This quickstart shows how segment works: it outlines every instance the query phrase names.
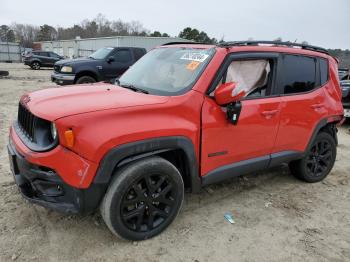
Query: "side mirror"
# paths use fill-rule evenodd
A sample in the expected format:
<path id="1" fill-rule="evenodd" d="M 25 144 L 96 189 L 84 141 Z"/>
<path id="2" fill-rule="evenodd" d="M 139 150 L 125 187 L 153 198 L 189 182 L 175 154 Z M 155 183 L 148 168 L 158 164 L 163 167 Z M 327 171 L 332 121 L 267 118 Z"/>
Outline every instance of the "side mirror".
<path id="1" fill-rule="evenodd" d="M 115 61 L 114 57 L 113 56 L 109 56 L 111 57 L 108 57 L 107 62 L 110 63 Z"/>
<path id="2" fill-rule="evenodd" d="M 230 82 L 220 85 L 215 91 L 214 96 L 217 103 L 217 104 L 222 106 L 235 102 L 239 101 L 241 98 L 245 96 L 245 92 L 244 91 L 240 91 L 236 94 L 237 83 L 235 82 Z"/>

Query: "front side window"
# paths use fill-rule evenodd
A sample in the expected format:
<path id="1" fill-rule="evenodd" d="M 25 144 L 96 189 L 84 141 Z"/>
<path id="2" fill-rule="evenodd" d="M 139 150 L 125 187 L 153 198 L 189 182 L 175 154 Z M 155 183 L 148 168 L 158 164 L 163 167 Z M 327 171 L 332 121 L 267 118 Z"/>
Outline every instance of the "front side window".
<path id="1" fill-rule="evenodd" d="M 174 47 L 168 48 L 164 47 L 155 49 L 146 54 L 127 71 L 122 76 L 119 80 L 120 85 L 130 85 L 147 90 L 150 94 L 167 95 L 174 95 L 182 93 L 192 88 L 196 81 L 210 60 L 216 49 L 198 49 L 194 48 Z"/>
<path id="2" fill-rule="evenodd" d="M 283 60 L 283 73 L 282 71 L 283 90 L 284 94 L 291 94 L 307 92 L 313 90 L 316 86 L 316 59 L 310 57 L 291 55 L 284 55 Z"/>
<path id="3" fill-rule="evenodd" d="M 50 55 L 50 57 L 56 58 L 60 58 L 59 57 L 57 54 L 53 53 L 49 53 Z"/>
<path id="4" fill-rule="evenodd" d="M 237 87 L 235 89 L 235 93 L 245 92 L 245 97 L 264 97 L 268 95 L 268 88 L 271 82 L 272 78 L 272 74 L 273 60 L 265 59 L 251 59 L 247 60 L 235 60 L 229 65 L 217 87 L 223 83 L 233 82 L 237 83 Z"/>
<path id="5" fill-rule="evenodd" d="M 46 53 L 44 52 L 36 52 L 35 55 L 40 56 L 46 56 Z"/>
<path id="6" fill-rule="evenodd" d="M 99 49 L 90 55 L 89 58 L 90 58 L 94 59 L 99 60 L 107 58 L 107 57 L 113 50 L 113 48 L 102 48 L 100 49 Z"/>

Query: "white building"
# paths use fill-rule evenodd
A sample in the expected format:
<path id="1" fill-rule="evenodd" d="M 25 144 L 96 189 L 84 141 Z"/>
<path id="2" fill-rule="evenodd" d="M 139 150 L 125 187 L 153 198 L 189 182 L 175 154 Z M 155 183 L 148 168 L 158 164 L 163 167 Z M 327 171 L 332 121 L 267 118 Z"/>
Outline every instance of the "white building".
<path id="1" fill-rule="evenodd" d="M 82 57 L 87 56 L 98 49 L 104 47 L 143 47 L 148 51 L 156 46 L 158 46 L 170 42 L 191 42 L 188 40 L 175 37 L 152 37 L 130 36 L 114 36 L 112 37 L 90 38 L 82 39 L 79 37 L 73 40 L 66 40 L 48 41 L 38 42 L 34 43 L 34 49 L 39 49 L 47 51 L 52 51 L 56 53 L 70 58 L 77 57 Z"/>

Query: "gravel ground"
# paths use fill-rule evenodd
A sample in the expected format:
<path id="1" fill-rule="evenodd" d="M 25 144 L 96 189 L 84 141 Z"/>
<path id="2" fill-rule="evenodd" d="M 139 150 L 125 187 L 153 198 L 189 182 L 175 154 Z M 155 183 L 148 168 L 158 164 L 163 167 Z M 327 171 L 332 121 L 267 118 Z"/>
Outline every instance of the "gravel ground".
<path id="1" fill-rule="evenodd" d="M 339 129 L 339 143 L 337 161 L 331 174 L 321 183 L 309 184 L 296 180 L 285 166 L 267 171 L 229 180 L 224 183 L 204 188 L 200 194 L 186 194 L 183 208 L 176 220 L 164 233 L 152 239 L 141 242 L 131 242 L 119 239 L 112 235 L 104 224 L 98 213 L 87 216 L 67 216 L 30 204 L 21 198 L 10 174 L 6 146 L 8 138 L 8 128 L 16 116 L 18 101 L 22 93 L 48 87 L 56 87 L 49 80 L 51 70 L 34 71 L 20 64 L 0 64 L 0 70 L 10 70 L 10 77 L 0 80 L 0 261 L 189 261 L 350 261 L 350 144 L 349 123 Z M 222 218 L 225 212 L 232 212 L 235 218 L 235 224 L 230 224 Z"/>

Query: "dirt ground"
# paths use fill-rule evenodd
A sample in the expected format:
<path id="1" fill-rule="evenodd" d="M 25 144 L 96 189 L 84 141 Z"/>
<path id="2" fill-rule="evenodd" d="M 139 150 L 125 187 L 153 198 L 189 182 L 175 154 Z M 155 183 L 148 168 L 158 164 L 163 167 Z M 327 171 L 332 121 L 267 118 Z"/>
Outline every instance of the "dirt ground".
<path id="1" fill-rule="evenodd" d="M 186 194 L 183 208 L 176 220 L 164 233 L 152 239 L 141 242 L 131 242 L 119 239 L 112 235 L 104 224 L 98 213 L 87 216 L 68 216 L 56 213 L 24 201 L 18 192 L 10 173 L 6 148 L 8 137 L 8 127 L 16 117 L 18 101 L 22 93 L 49 86 L 56 87 L 49 80 L 51 69 L 34 71 L 20 64 L 0 64 L 0 69 L 10 70 L 10 77 L 0 80 L 0 261 L 189 261 L 350 261 L 350 144 L 349 123 L 339 129 L 339 143 L 337 161 L 331 174 L 322 183 L 310 184 L 299 181 L 292 176 L 286 166 L 268 171 L 230 180 L 224 183 L 204 188 L 200 194 Z M 223 217 L 226 212 L 232 212 L 236 224 L 229 224 Z"/>

